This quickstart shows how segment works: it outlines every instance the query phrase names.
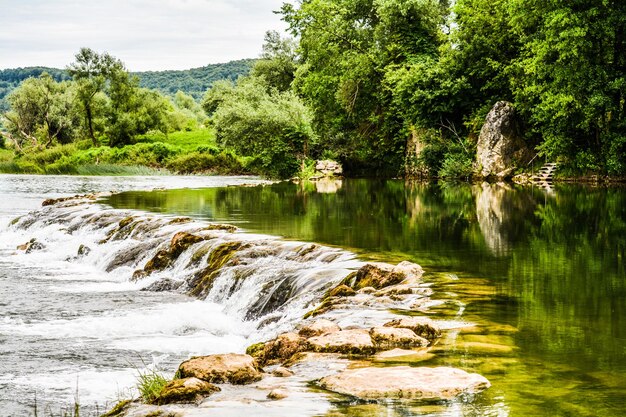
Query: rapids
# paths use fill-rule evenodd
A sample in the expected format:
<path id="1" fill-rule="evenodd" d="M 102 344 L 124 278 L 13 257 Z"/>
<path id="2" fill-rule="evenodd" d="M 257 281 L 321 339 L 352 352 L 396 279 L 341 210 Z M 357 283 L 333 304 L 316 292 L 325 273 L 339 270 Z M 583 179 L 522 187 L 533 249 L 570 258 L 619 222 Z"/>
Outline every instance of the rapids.
<path id="1" fill-rule="evenodd" d="M 350 252 L 312 244 L 281 240 L 275 237 L 214 229 L 206 222 L 111 208 L 88 199 L 67 201 L 40 208 L 42 199 L 80 193 L 155 187 L 210 186 L 260 182 L 246 178 L 190 178 L 110 179 L 55 177 L 9 177 L 0 178 L 4 198 L 0 204 L 0 278 L 2 296 L 0 306 L 0 415 L 32 415 L 37 411 L 55 415 L 71 409 L 76 401 L 82 406 L 81 415 L 97 415 L 120 398 L 133 394 L 137 372 L 145 367 L 173 370 L 180 361 L 192 355 L 226 352 L 243 352 L 249 344 L 269 338 L 293 326 L 322 293 L 360 264 Z M 183 231 L 202 236 L 204 240 L 188 247 L 167 267 L 137 281 L 132 278 L 158 251 L 168 247 L 173 236 Z M 192 292 L 194 280 L 217 250 L 234 245 L 238 250 L 225 252 L 225 257 L 237 259 L 218 269 L 209 287 L 198 298 L 185 295 Z M 39 243 L 27 252 L 15 248 L 32 239 Z M 156 291 L 163 283 L 177 291 Z"/>

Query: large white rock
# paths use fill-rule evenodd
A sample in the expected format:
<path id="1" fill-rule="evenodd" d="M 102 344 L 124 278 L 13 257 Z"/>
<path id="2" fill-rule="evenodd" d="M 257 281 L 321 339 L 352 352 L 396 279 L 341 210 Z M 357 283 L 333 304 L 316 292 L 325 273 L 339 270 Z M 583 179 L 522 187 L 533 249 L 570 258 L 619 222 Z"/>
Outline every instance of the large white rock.
<path id="1" fill-rule="evenodd" d="M 439 367 L 435 368 L 399 366 L 400 367 L 350 369 L 321 379 L 319 385 L 323 388 L 331 391 L 364 399 L 396 398 L 438 400 L 447 400 L 452 399 L 462 394 L 473 394 L 490 387 L 490 382 L 480 374 L 468 373 L 459 369 L 447 367 Z"/>
<path id="2" fill-rule="evenodd" d="M 532 153 L 527 147 L 518 131 L 518 124 L 513 104 L 503 101 L 496 103 L 487 116 L 480 133 L 477 145 L 477 154 L 478 174 L 482 177 L 491 177 L 505 178 L 510 176 L 516 168 L 528 163 L 532 157 Z"/>

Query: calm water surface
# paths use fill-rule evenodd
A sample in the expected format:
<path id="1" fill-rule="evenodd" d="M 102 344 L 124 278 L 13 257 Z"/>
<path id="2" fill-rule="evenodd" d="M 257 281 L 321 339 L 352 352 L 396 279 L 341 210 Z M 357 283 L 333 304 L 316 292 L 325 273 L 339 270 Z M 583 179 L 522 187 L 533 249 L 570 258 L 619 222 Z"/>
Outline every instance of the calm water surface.
<path id="1" fill-rule="evenodd" d="M 437 294 L 449 301 L 430 312 L 440 318 L 461 318 L 477 326 L 447 334 L 435 351 L 436 356 L 423 364 L 457 366 L 482 373 L 492 381 L 492 387 L 470 405 L 444 415 L 516 415 L 609 416 L 626 415 L 626 271 L 624 261 L 626 245 L 626 190 L 622 188 L 595 188 L 565 184 L 548 191 L 500 184 L 488 185 L 413 184 L 400 181 L 351 180 L 303 185 L 284 183 L 267 186 L 148 192 L 124 192 L 104 200 L 113 207 L 185 215 L 211 220 L 235 223 L 246 230 L 339 246 L 357 252 L 362 258 L 395 261 L 409 259 L 422 265 Z M 374 415 L 376 405 L 344 406 L 347 415 Z M 419 409 L 419 415 L 441 415 L 425 407 Z M 392 415 L 417 415 L 406 412 Z"/>

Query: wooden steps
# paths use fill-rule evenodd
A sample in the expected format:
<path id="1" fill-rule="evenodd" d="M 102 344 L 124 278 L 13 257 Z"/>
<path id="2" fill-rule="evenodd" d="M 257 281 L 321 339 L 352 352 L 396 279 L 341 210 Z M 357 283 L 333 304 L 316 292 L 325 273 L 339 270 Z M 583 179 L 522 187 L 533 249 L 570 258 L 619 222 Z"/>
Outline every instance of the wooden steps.
<path id="1" fill-rule="evenodd" d="M 552 183 L 553 179 L 553 175 L 557 168 L 557 163 L 546 163 L 536 174 L 532 176 L 533 182 L 542 183 L 546 182 L 547 183 Z"/>

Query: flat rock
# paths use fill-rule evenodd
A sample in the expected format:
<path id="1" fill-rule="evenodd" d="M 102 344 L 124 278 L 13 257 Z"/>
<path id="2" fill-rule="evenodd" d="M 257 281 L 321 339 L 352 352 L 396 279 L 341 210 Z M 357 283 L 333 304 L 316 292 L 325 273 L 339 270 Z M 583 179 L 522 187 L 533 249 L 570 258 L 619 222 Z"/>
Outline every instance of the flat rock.
<path id="1" fill-rule="evenodd" d="M 220 388 L 205 381 L 191 377 L 193 378 L 176 379 L 168 383 L 161 391 L 158 397 L 154 400 L 154 404 L 160 405 L 176 403 L 196 403 L 216 392 L 220 391 Z"/>
<path id="2" fill-rule="evenodd" d="M 425 349 L 417 350 L 413 350 L 396 348 L 394 349 L 378 353 L 374 358 L 375 361 L 386 362 L 400 361 L 405 362 L 419 362 L 429 360 L 436 356 Z"/>
<path id="3" fill-rule="evenodd" d="M 398 367 L 349 369 L 332 376 L 322 378 L 318 384 L 323 388 L 335 392 L 365 399 L 394 398 L 433 400 L 447 400 L 452 399 L 462 394 L 473 394 L 490 387 L 490 382 L 482 376 L 474 373 L 468 373 L 462 370 L 448 367 L 439 367 L 435 368 L 400 366 Z"/>
<path id="4" fill-rule="evenodd" d="M 180 378 L 194 377 L 208 382 L 215 383 L 248 384 L 260 380 L 262 375 L 255 359 L 251 356 L 244 354 L 219 354 L 199 357 L 194 357 L 182 363 L 179 367 L 177 373 Z"/>
<path id="5" fill-rule="evenodd" d="M 407 316 L 384 324 L 384 327 L 403 328 L 409 329 L 419 336 L 423 337 L 431 341 L 441 336 L 441 329 L 434 321 L 426 317 L 411 316 Z"/>
<path id="6" fill-rule="evenodd" d="M 376 349 L 367 330 L 361 329 L 355 329 L 353 330 L 344 330 L 310 338 L 308 340 L 311 349 L 316 352 L 336 353 L 355 354 L 372 354 Z"/>
<path id="7" fill-rule="evenodd" d="M 428 340 L 417 335 L 413 330 L 406 328 L 382 327 L 374 327 L 369 332 L 372 341 L 374 345 L 387 348 L 400 347 L 413 347 L 426 346 L 429 344 Z"/>
<path id="8" fill-rule="evenodd" d="M 329 320 L 323 319 L 319 319 L 314 322 L 308 325 L 303 326 L 299 331 L 299 335 L 303 337 L 308 338 L 334 332 L 340 331 L 341 329 L 337 324 Z"/>

